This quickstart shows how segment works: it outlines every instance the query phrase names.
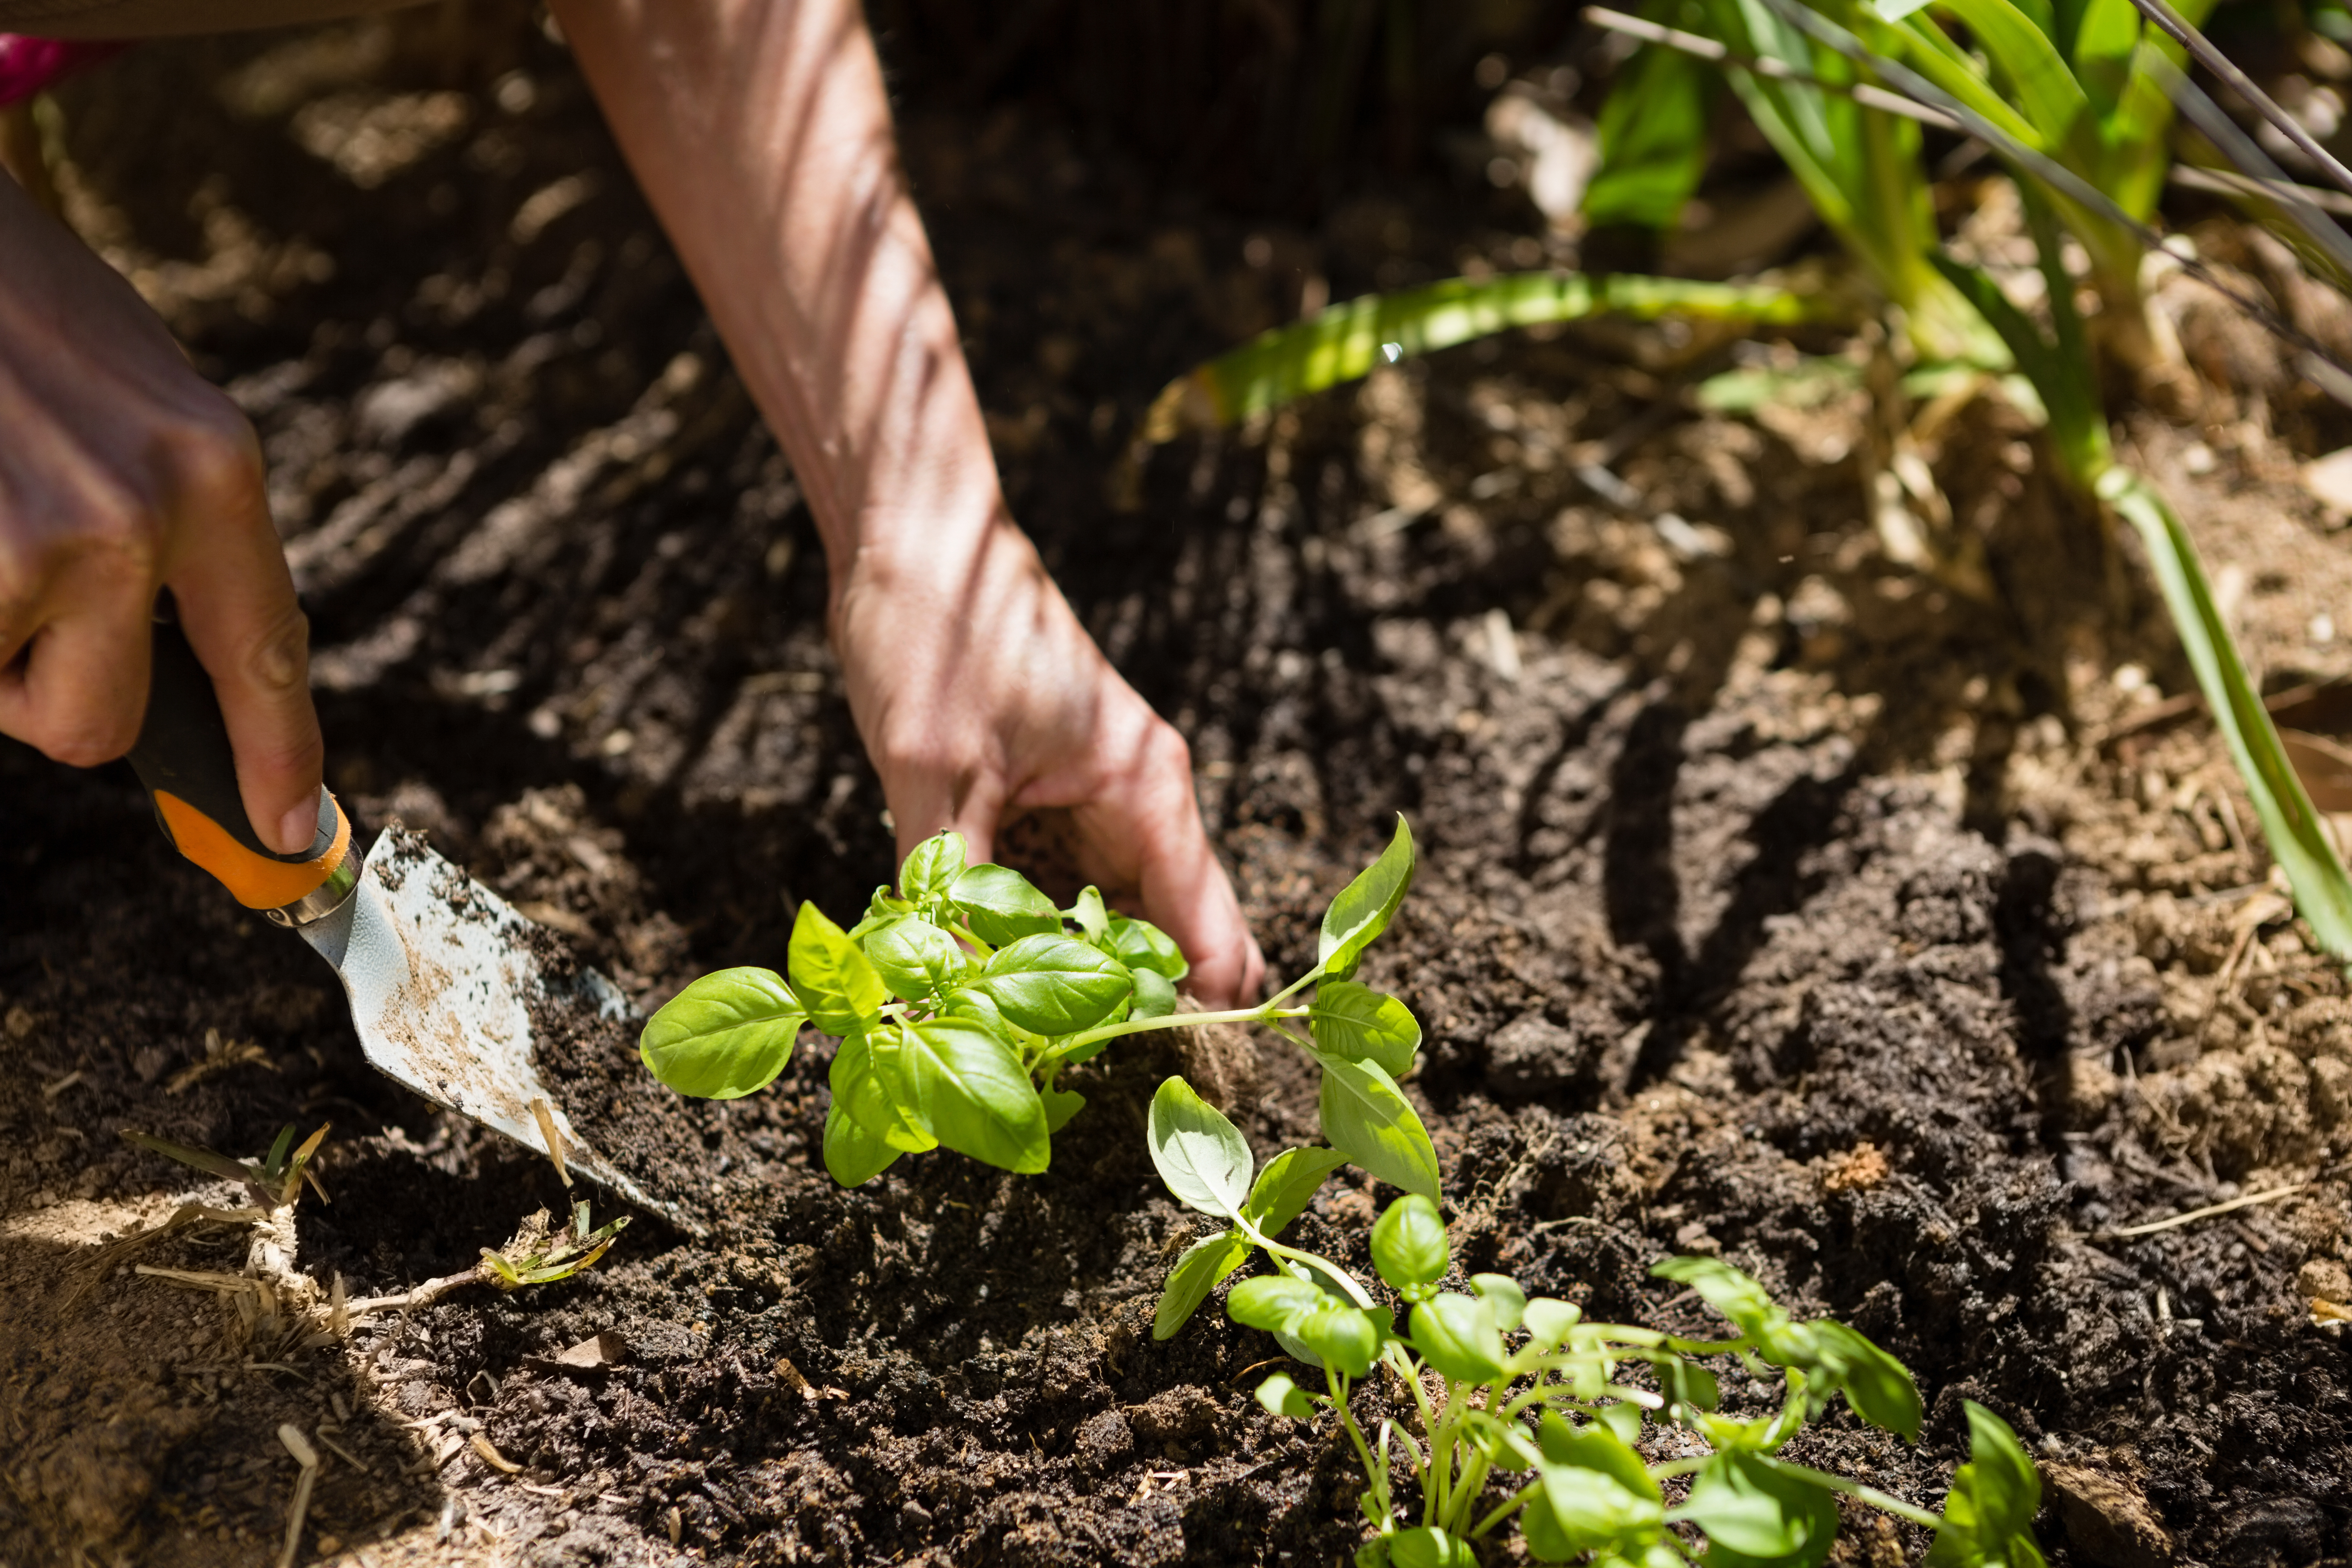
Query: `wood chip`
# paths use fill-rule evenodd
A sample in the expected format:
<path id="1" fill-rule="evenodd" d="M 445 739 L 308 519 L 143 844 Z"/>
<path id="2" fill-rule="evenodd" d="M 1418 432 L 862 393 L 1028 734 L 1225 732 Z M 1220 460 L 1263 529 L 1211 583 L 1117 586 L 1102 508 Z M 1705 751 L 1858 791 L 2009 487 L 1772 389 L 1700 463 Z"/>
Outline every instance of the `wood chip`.
<path id="1" fill-rule="evenodd" d="M 493 1468 L 509 1475 L 520 1473 L 523 1467 L 505 1458 L 484 1435 L 477 1431 L 467 1439 L 476 1454 Z"/>
<path id="2" fill-rule="evenodd" d="M 530 1103 L 530 1108 L 541 1132 L 546 1151 L 553 1163 L 562 1183 L 567 1189 L 573 1185 L 565 1166 L 565 1146 L 555 1121 L 551 1104 L 544 1097 L 534 1097 Z"/>
<path id="3" fill-rule="evenodd" d="M 612 1331 L 604 1331 L 569 1347 L 552 1358 L 556 1364 L 574 1369 L 593 1369 L 620 1364 L 627 1359 L 628 1347 L 622 1336 Z"/>

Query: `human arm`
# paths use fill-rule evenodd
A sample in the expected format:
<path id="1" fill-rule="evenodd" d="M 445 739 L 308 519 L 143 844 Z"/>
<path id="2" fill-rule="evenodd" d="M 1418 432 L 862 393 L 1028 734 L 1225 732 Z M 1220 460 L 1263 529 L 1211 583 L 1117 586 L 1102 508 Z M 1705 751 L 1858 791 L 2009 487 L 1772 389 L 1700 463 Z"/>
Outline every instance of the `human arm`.
<path id="1" fill-rule="evenodd" d="M 213 680 L 236 755 L 240 793 L 257 837 L 285 853 L 309 849 L 315 835 L 323 748 L 308 687 L 307 629 L 267 506 L 260 451 L 248 424 L 226 396 L 197 375 L 159 321 L 124 280 L 32 201 L 14 180 L 0 174 L 0 730 L 68 764 L 90 766 L 121 755 L 136 739 L 145 712 L 152 618 L 159 587 L 172 587 L 182 627 Z"/>
<path id="2" fill-rule="evenodd" d="M 955 826 L 984 859 L 1004 816 L 1037 807 L 1069 807 L 1081 870 L 1171 932 L 1194 963 L 1192 989 L 1213 1005 L 1256 995 L 1264 966 L 1200 822 L 1186 744 L 1107 664 L 1007 511 L 951 311 L 900 169 L 877 60 L 855 0 L 555 0 L 554 12 L 762 412 L 793 463 L 832 564 L 828 627 L 844 668 L 853 711 L 891 805 L 901 855 L 935 830 Z"/>

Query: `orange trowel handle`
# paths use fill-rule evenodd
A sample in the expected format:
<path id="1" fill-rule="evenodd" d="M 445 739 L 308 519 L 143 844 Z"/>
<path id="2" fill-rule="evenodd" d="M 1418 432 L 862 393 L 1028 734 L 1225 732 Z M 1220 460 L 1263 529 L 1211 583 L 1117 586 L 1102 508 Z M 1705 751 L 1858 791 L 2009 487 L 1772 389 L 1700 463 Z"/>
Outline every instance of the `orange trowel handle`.
<path id="1" fill-rule="evenodd" d="M 323 785 L 319 795 L 318 830 L 310 849 L 285 856 L 265 848 L 251 829 L 237 783 L 232 749 L 211 679 L 176 625 L 161 621 L 154 626 L 150 698 L 141 734 L 129 758 L 145 788 L 166 836 L 182 853 L 218 880 L 245 906 L 267 911 L 278 924 L 303 925 L 340 907 L 355 882 L 360 861 L 352 852 L 351 823 Z"/>

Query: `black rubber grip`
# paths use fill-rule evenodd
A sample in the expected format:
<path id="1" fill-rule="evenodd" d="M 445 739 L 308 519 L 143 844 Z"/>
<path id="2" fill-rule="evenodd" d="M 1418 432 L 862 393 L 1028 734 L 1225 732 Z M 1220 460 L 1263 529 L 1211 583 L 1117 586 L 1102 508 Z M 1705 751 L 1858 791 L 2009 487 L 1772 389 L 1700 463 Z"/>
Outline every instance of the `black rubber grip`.
<path id="1" fill-rule="evenodd" d="M 287 879 L 239 862 L 247 858 L 294 868 L 320 861 L 345 831 L 339 809 L 329 792 L 320 788 L 318 826 L 312 846 L 301 852 L 282 855 L 265 847 L 253 831 L 239 789 L 232 748 L 213 682 L 177 625 L 160 619 L 154 624 L 149 700 L 141 733 L 128 758 L 149 795 L 167 838 L 242 897 L 249 891 L 283 889 Z M 203 816 L 232 843 L 196 845 L 173 829 L 162 795 Z"/>

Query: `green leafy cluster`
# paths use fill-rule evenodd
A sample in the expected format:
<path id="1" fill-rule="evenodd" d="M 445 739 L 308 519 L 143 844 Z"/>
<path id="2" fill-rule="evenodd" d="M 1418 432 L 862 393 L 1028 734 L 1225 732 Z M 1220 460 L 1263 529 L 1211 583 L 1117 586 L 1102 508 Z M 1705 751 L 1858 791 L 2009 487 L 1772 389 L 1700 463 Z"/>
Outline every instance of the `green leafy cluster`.
<path id="1" fill-rule="evenodd" d="M 630 1220 L 625 1215 L 592 1230 L 589 1201 L 583 1199 L 574 1202 L 569 1227 L 551 1233 L 543 1209 L 527 1218 L 518 1235 L 503 1249 L 481 1248 L 480 1278 L 503 1292 L 567 1279 L 595 1265 L 605 1254 Z"/>
<path id="2" fill-rule="evenodd" d="M 1256 1393 L 1269 1413 L 1303 1420 L 1334 1411 L 1367 1473 L 1360 1507 L 1377 1532 L 1357 1558 L 1362 1568 L 1472 1568 L 1478 1543 L 1517 1516 L 1528 1553 L 1543 1562 L 1589 1561 L 1596 1568 L 1675 1568 L 1696 1556 L 1685 1531 L 1704 1538 L 1710 1568 L 1823 1563 L 1837 1532 L 1837 1492 L 1937 1531 L 1936 1568 L 2039 1568 L 2043 1561 L 2030 1531 L 2039 1483 L 2013 1433 L 1993 1414 L 1971 1404 L 1972 1463 L 1961 1468 L 1942 1518 L 1855 1481 L 1787 1460 L 1781 1449 L 1839 1397 L 1864 1421 L 1916 1441 L 1923 1408 L 1910 1373 L 1856 1330 L 1832 1321 L 1798 1321 L 1748 1276 L 1712 1258 L 1668 1258 L 1653 1272 L 1689 1287 L 1732 1323 L 1732 1338 L 1696 1342 L 1633 1326 L 1588 1322 L 1571 1302 L 1529 1296 L 1507 1275 L 1473 1275 L 1466 1292 L 1439 1289 L 1452 1264 L 1447 1232 L 1432 1195 L 1410 1192 L 1382 1213 L 1370 1232 L 1371 1261 L 1399 1304 L 1380 1300 L 1339 1264 L 1278 1239 L 1347 1154 L 1327 1148 L 1290 1149 L 1256 1172 L 1242 1134 L 1178 1078 L 1161 1085 L 1150 1112 L 1151 1153 L 1176 1197 L 1227 1226 L 1188 1249 L 1170 1274 L 1158 1309 L 1155 1335 L 1172 1335 L 1222 1279 L 1262 1249 L 1274 1271 L 1235 1284 L 1226 1300 L 1234 1321 L 1269 1331 L 1293 1359 L 1324 1373 L 1320 1394 L 1277 1372 Z M 1719 1413 L 1717 1380 L 1701 1359 L 1728 1356 L 1784 1389 L 1777 1412 L 1744 1421 Z M 1417 1432 L 1384 1419 L 1369 1437 L 1353 1415 L 1349 1390 L 1385 1365 L 1414 1403 Z M 1637 1450 L 1645 1421 L 1668 1423 L 1706 1442 L 1709 1453 L 1651 1464 Z M 1420 1488 L 1419 1520 L 1412 1522 L 1399 1495 L 1408 1478 Z M 1687 1477 L 1685 1494 L 1670 1502 L 1662 1482 Z"/>
<path id="3" fill-rule="evenodd" d="M 1085 1102 L 1082 1094 L 1057 1086 L 1062 1069 L 1091 1058 L 1119 1035 L 1219 1022 L 1270 1024 L 1322 1066 L 1322 1131 L 1337 1149 L 1402 1189 L 1435 1194 L 1439 1174 L 1430 1137 L 1396 1084 L 1414 1065 L 1421 1026 L 1402 1003 L 1352 980 L 1366 948 L 1385 931 L 1411 884 L 1417 861 L 1410 830 L 1400 816 L 1389 847 L 1334 900 L 1322 923 L 1316 967 L 1261 1005 L 1221 1013 L 1177 1013 L 1176 985 L 1189 969 L 1175 942 L 1150 923 L 1113 913 L 1092 887 L 1064 910 L 1008 867 L 968 864 L 964 839 L 950 831 L 924 841 L 905 860 L 897 889 L 877 888 L 862 920 L 845 931 L 808 902 L 801 906 L 788 948 L 788 976 L 750 966 L 701 976 L 649 1019 L 639 1043 L 648 1070 L 680 1093 L 722 1100 L 757 1091 L 781 1073 L 804 1025 L 837 1037 L 824 1150 L 827 1170 L 845 1186 L 866 1182 L 903 1154 L 943 1146 L 1019 1173 L 1046 1169 L 1051 1138 Z M 1286 1005 L 1312 984 L 1311 1003 Z"/>

